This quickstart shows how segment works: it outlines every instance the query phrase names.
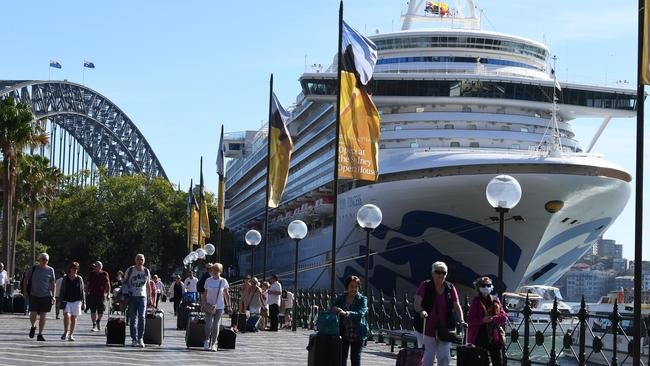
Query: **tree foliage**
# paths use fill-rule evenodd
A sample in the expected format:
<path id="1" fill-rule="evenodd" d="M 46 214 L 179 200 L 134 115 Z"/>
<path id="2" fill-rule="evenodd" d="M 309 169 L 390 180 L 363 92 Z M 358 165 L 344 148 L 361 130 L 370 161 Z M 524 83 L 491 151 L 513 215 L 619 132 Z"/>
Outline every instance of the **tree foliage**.
<path id="1" fill-rule="evenodd" d="M 146 259 L 145 265 L 157 273 L 166 281 L 182 267 L 182 259 L 188 254 L 186 235 L 186 207 L 187 193 L 176 191 L 168 181 L 162 178 L 148 178 L 142 175 L 108 177 L 101 175 L 98 185 L 83 187 L 73 185 L 64 188 L 49 210 L 39 240 L 49 247 L 50 261 L 53 266 L 62 268 L 72 261 L 78 261 L 84 270 L 95 260 L 101 260 L 112 277 L 117 270 L 124 270 L 133 264 L 135 255 L 142 252 Z M 211 204 L 213 197 L 208 196 L 209 210 L 212 215 L 216 208 Z"/>

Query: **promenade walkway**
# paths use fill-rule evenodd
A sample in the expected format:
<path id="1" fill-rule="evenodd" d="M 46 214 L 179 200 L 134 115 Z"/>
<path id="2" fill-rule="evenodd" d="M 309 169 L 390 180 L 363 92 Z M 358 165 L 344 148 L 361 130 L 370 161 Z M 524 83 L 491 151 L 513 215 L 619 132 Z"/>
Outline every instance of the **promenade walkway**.
<path id="1" fill-rule="evenodd" d="M 54 312 L 49 313 L 44 336 L 47 342 L 41 342 L 28 338 L 29 324 L 28 317 L 21 314 L 0 314 L 0 365 L 134 365 L 233 365 L 253 365 L 257 366 L 276 365 L 306 365 L 308 335 L 311 331 L 298 329 L 296 333 L 286 330 L 276 332 L 240 333 L 237 338 L 237 350 L 221 350 L 215 353 L 197 349 L 187 350 L 184 341 L 184 331 L 178 331 L 174 328 L 176 323 L 170 302 L 160 304 L 166 314 L 165 331 L 165 338 L 162 346 L 148 346 L 144 349 L 128 347 L 106 347 L 104 331 L 97 333 L 91 332 L 90 314 L 82 314 L 79 320 L 74 342 L 60 341 L 63 330 L 62 320 L 56 320 Z M 369 342 L 362 356 L 362 364 L 369 366 L 395 365 L 396 353 L 391 354 L 388 345 Z M 224 321 L 229 326 L 229 320 Z"/>

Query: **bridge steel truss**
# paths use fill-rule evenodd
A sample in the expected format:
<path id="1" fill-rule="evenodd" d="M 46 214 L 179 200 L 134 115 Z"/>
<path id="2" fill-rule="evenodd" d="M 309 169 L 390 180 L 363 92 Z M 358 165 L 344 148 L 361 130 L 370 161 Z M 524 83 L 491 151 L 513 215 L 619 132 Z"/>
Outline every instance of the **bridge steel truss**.
<path id="1" fill-rule="evenodd" d="M 0 81 L 0 98 L 11 96 L 31 106 L 36 119 L 50 122 L 50 130 L 51 146 L 50 155 L 53 165 L 65 166 L 66 143 L 65 134 L 70 135 L 82 149 L 96 168 L 105 168 L 108 176 L 142 173 L 150 177 L 157 176 L 167 178 L 163 168 L 151 147 L 137 127 L 123 111 L 106 97 L 82 85 L 66 81 L 29 81 Z M 68 172 L 79 172 L 80 152 L 70 151 L 72 141 L 68 141 Z M 57 164 L 56 147 L 59 151 Z M 73 167 L 76 159 L 77 168 Z M 60 159 L 63 151 L 63 161 Z M 69 162 L 73 159 L 71 168 Z"/>

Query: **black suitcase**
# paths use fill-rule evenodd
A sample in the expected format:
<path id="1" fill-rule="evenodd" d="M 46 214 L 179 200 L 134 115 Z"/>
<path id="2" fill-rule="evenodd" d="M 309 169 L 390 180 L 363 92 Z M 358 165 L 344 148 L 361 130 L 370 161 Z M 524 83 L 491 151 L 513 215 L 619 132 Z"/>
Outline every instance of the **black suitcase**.
<path id="1" fill-rule="evenodd" d="M 475 347 L 472 345 L 458 345 L 457 348 L 457 366 L 489 366 L 490 364 L 489 358 L 488 351 L 484 349 Z"/>
<path id="2" fill-rule="evenodd" d="M 177 323 L 176 330 L 186 330 L 189 315 L 193 312 L 199 311 L 199 305 L 194 303 L 183 302 L 179 304 L 177 312 Z"/>
<path id="3" fill-rule="evenodd" d="M 13 300 L 13 313 L 24 313 L 25 309 L 25 299 L 23 295 L 19 294 L 16 294 Z"/>
<path id="4" fill-rule="evenodd" d="M 235 349 L 236 345 L 236 338 L 237 334 L 230 328 L 225 328 L 219 332 L 217 343 L 219 349 Z"/>
<path id="5" fill-rule="evenodd" d="M 124 318 L 109 318 L 106 327 L 106 336 L 107 338 L 106 345 L 125 346 L 126 328 L 126 323 Z"/>
<path id="6" fill-rule="evenodd" d="M 261 315 L 252 315 L 247 319 L 245 329 L 248 332 L 257 332 L 259 329 L 259 324 L 261 319 Z"/>
<path id="7" fill-rule="evenodd" d="M 13 305 L 13 298 L 9 295 L 5 295 L 3 301 L 3 312 L 8 313 L 13 313 L 14 308 Z"/>
<path id="8" fill-rule="evenodd" d="M 308 351 L 308 366 L 341 366 L 341 350 L 342 340 L 340 336 L 335 336 L 310 334 L 309 338 L 309 342 L 307 347 Z"/>
<path id="9" fill-rule="evenodd" d="M 231 323 L 232 327 L 236 328 L 238 332 L 245 333 L 246 329 L 247 317 L 245 313 L 234 313 L 232 316 Z"/>
<path id="10" fill-rule="evenodd" d="M 145 322 L 145 328 L 143 336 L 143 340 L 145 344 L 152 344 L 161 345 L 163 341 L 164 337 L 164 312 L 160 310 L 156 310 L 151 312 L 147 312 Z"/>
<path id="11" fill-rule="evenodd" d="M 187 348 L 194 347 L 203 347 L 205 339 L 205 319 L 203 315 L 194 314 L 189 316 L 186 328 L 185 340 Z"/>

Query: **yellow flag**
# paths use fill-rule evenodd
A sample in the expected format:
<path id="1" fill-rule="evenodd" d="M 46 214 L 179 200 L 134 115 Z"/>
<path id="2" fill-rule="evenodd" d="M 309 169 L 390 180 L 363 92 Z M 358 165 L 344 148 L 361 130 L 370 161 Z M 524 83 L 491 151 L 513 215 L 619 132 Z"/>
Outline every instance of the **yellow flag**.
<path id="1" fill-rule="evenodd" d="M 379 150 L 378 145 L 380 137 L 380 118 L 376 107 L 368 95 L 365 86 L 372 76 L 373 71 L 376 60 L 376 47 L 371 41 L 343 22 L 343 50 L 340 86 L 340 122 L 339 129 L 340 139 L 338 149 L 339 159 L 338 172 L 340 178 L 356 179 L 368 181 L 377 181 L 379 173 Z"/>
<path id="2" fill-rule="evenodd" d="M 275 93 L 272 93 L 271 118 L 269 122 L 269 136 L 268 141 L 270 149 L 269 166 L 269 199 L 268 206 L 272 208 L 278 207 L 283 194 L 288 176 L 293 142 L 285 124 L 288 114 L 284 109 L 277 99 Z"/>

